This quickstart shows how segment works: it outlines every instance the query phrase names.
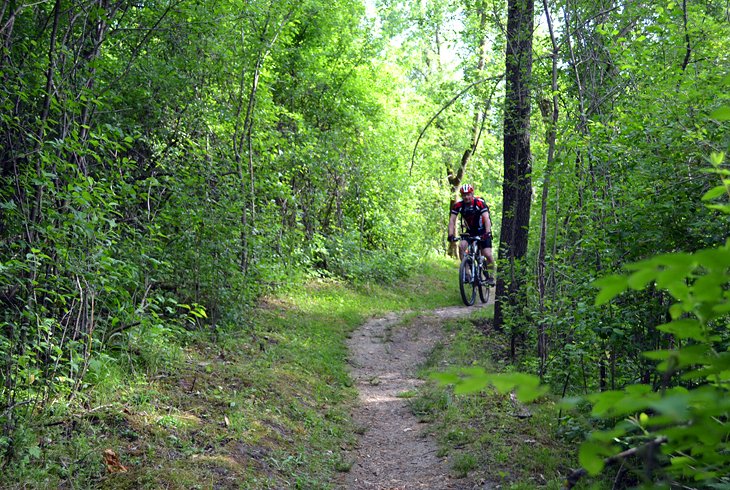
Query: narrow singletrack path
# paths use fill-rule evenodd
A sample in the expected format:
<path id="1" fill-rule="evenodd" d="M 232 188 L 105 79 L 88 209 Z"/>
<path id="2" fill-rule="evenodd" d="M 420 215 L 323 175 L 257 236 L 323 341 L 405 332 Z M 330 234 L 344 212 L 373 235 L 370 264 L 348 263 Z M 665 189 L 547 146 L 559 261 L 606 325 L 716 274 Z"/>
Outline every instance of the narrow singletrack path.
<path id="1" fill-rule="evenodd" d="M 426 312 L 404 325 L 401 324 L 401 316 L 394 314 L 369 321 L 355 331 L 349 341 L 351 372 L 359 392 L 359 402 L 352 415 L 357 427 L 363 430 L 353 455 L 354 463 L 350 471 L 342 476 L 341 489 L 409 490 L 416 489 L 448 489 L 461 490 L 482 488 L 467 478 L 457 479 L 450 474 L 447 460 L 437 455 L 438 448 L 436 442 L 426 434 L 427 424 L 420 423 L 410 410 L 407 399 L 398 396 L 419 386 L 423 382 L 415 377 L 415 372 L 444 335 L 442 325 L 445 320 L 466 316 L 474 311 L 475 306 L 470 308 L 462 306 L 442 308 Z"/>

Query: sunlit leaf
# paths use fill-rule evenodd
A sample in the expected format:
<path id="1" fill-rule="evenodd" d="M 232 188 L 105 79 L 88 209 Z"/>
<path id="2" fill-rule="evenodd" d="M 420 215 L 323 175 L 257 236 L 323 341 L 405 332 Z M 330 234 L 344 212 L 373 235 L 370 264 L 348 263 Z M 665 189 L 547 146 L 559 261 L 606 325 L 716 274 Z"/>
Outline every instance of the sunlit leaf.
<path id="1" fill-rule="evenodd" d="M 716 198 L 727 193 L 727 189 L 724 185 L 720 185 L 713 188 L 708 191 L 702 196 L 702 200 L 705 201 L 711 200 Z"/>
<path id="2" fill-rule="evenodd" d="M 454 389 L 454 393 L 459 394 L 473 393 L 478 392 L 484 390 L 488 386 L 489 382 L 486 376 L 473 375 L 462 379 L 456 384 Z"/>
<path id="3" fill-rule="evenodd" d="M 714 110 L 710 113 L 710 117 L 716 120 L 721 121 L 726 121 L 730 120 L 730 107 L 726 106 L 722 106 Z"/>
<path id="4" fill-rule="evenodd" d="M 440 383 L 445 385 L 458 383 L 460 380 L 459 376 L 453 372 L 435 372 L 430 374 L 430 378 L 434 379 Z"/>
<path id="5" fill-rule="evenodd" d="M 689 396 L 686 394 L 677 394 L 664 397 L 657 401 L 655 401 L 650 404 L 651 408 L 662 414 L 670 417 L 676 420 L 683 420 L 688 416 L 689 400 Z"/>
<path id="6" fill-rule="evenodd" d="M 710 155 L 710 161 L 716 168 L 712 169 L 707 169 L 711 172 L 719 173 L 722 175 L 727 175 L 727 169 L 723 169 L 717 168 L 723 163 L 725 156 L 725 152 L 712 152 Z"/>
<path id="7" fill-rule="evenodd" d="M 588 398 L 594 405 L 592 411 L 593 415 L 603 416 L 612 410 L 620 400 L 624 398 L 624 393 L 617 391 L 608 391 L 590 395 Z"/>
<path id="8" fill-rule="evenodd" d="M 705 335 L 702 326 L 699 321 L 692 319 L 681 319 L 657 326 L 657 329 L 673 335 L 678 338 L 686 339 L 705 340 Z"/>
<path id="9" fill-rule="evenodd" d="M 726 204 L 713 204 L 711 205 L 707 205 L 707 208 L 717 210 L 722 212 L 725 214 L 730 214 L 730 205 Z"/>

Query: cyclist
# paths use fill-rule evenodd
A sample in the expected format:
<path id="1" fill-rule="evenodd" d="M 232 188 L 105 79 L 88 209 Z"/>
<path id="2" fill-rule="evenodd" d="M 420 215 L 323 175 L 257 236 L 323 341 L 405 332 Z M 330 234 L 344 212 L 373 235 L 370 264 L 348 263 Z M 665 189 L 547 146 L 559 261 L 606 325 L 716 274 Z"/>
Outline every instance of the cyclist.
<path id="1" fill-rule="evenodd" d="M 473 237 L 480 237 L 479 244 L 481 254 L 485 257 L 488 270 L 494 272 L 494 261 L 492 247 L 491 221 L 488 207 L 484 199 L 474 196 L 474 187 L 469 184 L 465 184 L 460 187 L 461 200 L 456 202 L 451 209 L 448 227 L 448 241 L 458 241 L 455 236 L 456 218 L 461 214 L 462 222 L 462 227 L 465 226 L 468 234 Z M 460 258 L 464 256 L 468 243 L 462 239 L 459 245 L 460 251 Z M 494 286 L 493 274 L 491 274 L 486 284 Z"/>

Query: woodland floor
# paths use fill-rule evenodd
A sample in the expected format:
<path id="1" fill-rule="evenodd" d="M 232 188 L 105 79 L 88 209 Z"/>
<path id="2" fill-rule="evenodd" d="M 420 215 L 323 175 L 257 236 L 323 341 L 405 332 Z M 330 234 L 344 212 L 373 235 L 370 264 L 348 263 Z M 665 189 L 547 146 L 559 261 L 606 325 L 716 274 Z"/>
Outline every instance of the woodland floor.
<path id="1" fill-rule="evenodd" d="M 468 478 L 457 478 L 451 474 L 447 457 L 439 457 L 437 443 L 428 433 L 428 424 L 421 423 L 410 410 L 406 394 L 417 388 L 423 381 L 417 378 L 415 372 L 444 335 L 442 327 L 444 321 L 470 314 L 474 309 L 458 306 L 432 310 L 403 325 L 401 316 L 393 314 L 369 321 L 353 332 L 349 341 L 351 372 L 359 393 L 358 402 L 352 415 L 360 434 L 357 446 L 350 456 L 353 463 L 351 470 L 342 476 L 338 486 L 343 489 L 409 490 L 414 489 L 480 489 L 493 488 L 488 483 L 474 481 Z"/>

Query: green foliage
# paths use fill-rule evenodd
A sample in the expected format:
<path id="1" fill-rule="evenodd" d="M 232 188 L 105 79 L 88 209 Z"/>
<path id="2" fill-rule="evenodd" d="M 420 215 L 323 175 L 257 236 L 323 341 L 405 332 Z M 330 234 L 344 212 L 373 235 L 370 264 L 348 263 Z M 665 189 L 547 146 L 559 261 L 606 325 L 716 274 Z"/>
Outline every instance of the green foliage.
<path id="1" fill-rule="evenodd" d="M 606 462 L 629 460 L 639 468 L 631 478 L 648 486 L 664 484 L 677 485 L 686 484 L 714 487 L 727 485 L 730 477 L 727 440 L 730 433 L 726 421 L 730 407 L 728 392 L 730 388 L 730 354 L 728 350 L 730 301 L 730 239 L 723 244 L 690 252 L 663 253 L 624 266 L 625 273 L 607 275 L 593 282 L 599 291 L 595 299 L 595 307 L 610 308 L 612 313 L 620 314 L 615 304 L 625 305 L 624 296 L 648 289 L 666 294 L 672 300 L 661 306 L 667 313 L 667 318 L 653 327 L 662 341 L 655 349 L 644 349 L 642 356 L 654 374 L 654 383 L 626 382 L 621 389 L 602 390 L 566 401 L 566 407 L 575 407 L 581 400 L 589 403 L 594 420 L 593 429 L 577 428 L 579 435 L 584 429 L 588 432 L 587 440 L 581 444 L 578 456 L 581 466 L 591 475 L 598 475 L 604 470 Z M 503 394 L 516 389 L 527 400 L 540 395 L 538 376 L 490 373 L 483 368 L 473 367 L 437 373 L 432 376 L 442 383 L 456 385 L 455 393 L 481 392 L 490 384 Z M 730 180 L 726 179 L 723 153 L 714 153 L 710 159 L 711 167 L 707 171 L 720 177 L 721 185 L 706 191 L 703 200 L 720 202 L 707 205 L 722 218 L 730 213 L 726 203 L 730 193 Z M 624 329 L 600 327 L 594 330 L 612 349 L 624 334 Z M 582 360 L 590 348 L 579 344 L 567 350 L 569 356 L 579 353 Z M 590 305 L 580 304 L 580 311 L 590 311 Z M 599 318 L 594 312 L 591 317 L 595 322 Z M 578 329 L 574 329 L 574 335 L 583 335 Z"/>
<path id="2" fill-rule="evenodd" d="M 206 1 L 171 6 L 160 2 L 87 6 L 63 0 L 34 6 L 20 5 L 2 10 L 3 54 L 0 64 L 0 374 L 0 434 L 4 441 L 0 455 L 10 461 L 25 454 L 23 438 L 12 435 L 51 405 L 85 398 L 89 389 L 110 390 L 107 381 L 125 370 L 155 376 L 180 362 L 183 346 L 197 332 L 251 331 L 250 310 L 263 294 L 288 288 L 307 275 L 386 283 L 402 280 L 428 255 L 442 246 L 443 190 L 431 180 L 441 155 L 422 150 L 423 165 L 412 177 L 404 164 L 418 120 L 410 116 L 428 104 L 415 90 L 403 94 L 402 85 L 410 82 L 382 51 L 386 43 L 364 18 L 364 5 L 347 1 L 228 2 Z"/>
<path id="3" fill-rule="evenodd" d="M 471 368 L 461 368 L 451 372 L 435 373 L 431 377 L 444 384 L 454 384 L 454 393 L 459 394 L 472 393 L 483 390 L 488 386 L 494 387 L 498 393 L 507 394 L 514 391 L 519 400 L 525 402 L 530 402 L 547 392 L 547 387 L 540 386 L 540 381 L 538 377 L 522 373 L 487 373 L 483 367 L 473 367 Z"/>
<path id="4" fill-rule="evenodd" d="M 612 429 L 593 433 L 588 441 L 581 446 L 581 464 L 593 475 L 603 470 L 603 457 L 614 455 L 619 447 L 613 441 L 638 448 L 658 440 L 663 442 L 661 455 L 652 455 L 661 465 L 658 475 L 649 478 L 663 478 L 663 474 L 675 481 L 689 480 L 712 486 L 727 484 L 729 466 L 727 440 L 728 391 L 730 387 L 730 354 L 727 349 L 730 303 L 730 240 L 724 246 L 700 250 L 692 254 L 664 254 L 625 267 L 631 274 L 613 276 L 595 282 L 601 290 L 596 304 L 604 304 L 628 288 L 640 289 L 650 282 L 668 291 L 675 302 L 668 307 L 672 320 L 656 327 L 676 341 L 676 347 L 645 352 L 647 358 L 658 362 L 656 368 L 661 375 L 660 387 L 641 384 L 628 385 L 624 390 L 599 393 L 586 397 L 593 405 L 592 414 L 600 417 L 626 419 Z M 713 157 L 715 172 L 722 174 L 722 158 Z M 730 182 L 723 180 L 724 194 L 730 195 Z M 673 379 L 677 386 L 669 385 Z"/>
<path id="5" fill-rule="evenodd" d="M 476 457 L 470 454 L 457 454 L 454 458 L 451 466 L 455 473 L 458 478 L 462 478 L 467 476 L 469 472 L 477 468 L 478 463 Z"/>
<path id="6" fill-rule="evenodd" d="M 516 346 L 515 368 L 538 374 L 554 393 L 576 396 L 607 392 L 605 403 L 626 398 L 626 409 L 645 410 L 649 418 L 659 413 L 663 400 L 651 398 L 663 390 L 671 394 L 667 417 L 682 417 L 677 407 L 686 398 L 674 389 L 692 389 L 712 381 L 687 375 L 686 371 L 698 368 L 715 354 L 722 359 L 728 338 L 722 314 L 726 280 L 721 263 L 728 259 L 723 248 L 730 230 L 727 216 L 726 163 L 722 160 L 730 144 L 724 107 L 728 106 L 726 63 L 728 27 L 723 14 L 710 4 L 633 5 L 608 13 L 590 2 L 575 2 L 568 5 L 548 5 L 553 18 L 562 20 L 556 27 L 559 60 L 557 76 L 559 116 L 553 166 L 546 166 L 548 146 L 540 140 L 552 123 L 533 109 L 535 176 L 541 186 L 547 186 L 545 257 L 537 257 L 539 233 L 533 231 L 530 256 L 523 266 L 530 310 L 519 316 L 511 312 L 506 324 L 526 327 L 513 340 Z M 562 416 L 560 432 L 567 438 L 580 441 L 594 432 L 614 427 L 614 417 L 639 417 L 639 413 L 599 416 L 582 403 Z M 599 466 L 605 457 L 650 443 L 645 451 L 662 451 L 651 434 L 641 436 L 636 428 L 619 437 L 609 455 L 608 444 L 598 443 L 593 463 Z M 536 62 L 533 80 L 544 109 L 552 103 L 551 64 Z M 640 484 L 641 478 L 618 469 L 616 486 Z M 537 38 L 538 59 L 548 59 L 553 43 Z M 652 389 L 646 401 L 625 391 L 634 384 Z M 534 355 L 540 332 L 545 349 L 542 359 Z M 643 453 L 626 460 L 626 465 L 641 466 Z M 709 302 L 702 312 L 696 309 L 700 302 Z"/>
<path id="7" fill-rule="evenodd" d="M 520 409 L 507 394 L 513 381 L 530 377 L 511 372 L 509 366 L 502 366 L 507 335 L 490 330 L 491 312 L 485 311 L 475 315 L 468 321 L 451 322 L 446 325 L 448 333 L 443 342 L 430 356 L 421 374 L 430 379 L 419 388 L 417 396 L 408 400 L 412 411 L 429 407 L 428 420 L 432 423 L 430 430 L 438 441 L 440 455 L 448 456 L 455 471 L 463 464 L 474 479 L 498 482 L 506 488 L 534 488 L 538 486 L 561 488 L 566 470 L 578 461 L 571 455 L 575 445 L 556 436 L 555 402 L 548 396 L 541 396 L 529 405 L 530 419 L 516 417 Z M 487 385 L 487 377 L 482 378 L 486 389 L 479 392 L 457 394 L 450 384 L 460 382 L 462 370 L 454 369 L 444 373 L 444 364 L 459 366 L 468 365 L 485 367 L 465 370 L 469 372 L 487 371 L 489 379 L 510 380 L 504 383 L 505 395 Z M 533 379 L 524 384 L 529 392 Z M 432 381 L 446 378 L 447 384 Z M 448 403 L 435 403 L 443 399 Z"/>

